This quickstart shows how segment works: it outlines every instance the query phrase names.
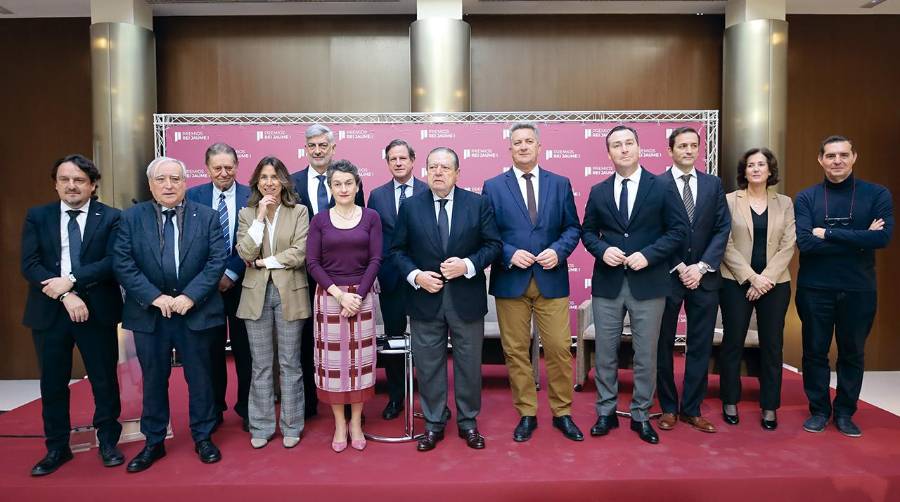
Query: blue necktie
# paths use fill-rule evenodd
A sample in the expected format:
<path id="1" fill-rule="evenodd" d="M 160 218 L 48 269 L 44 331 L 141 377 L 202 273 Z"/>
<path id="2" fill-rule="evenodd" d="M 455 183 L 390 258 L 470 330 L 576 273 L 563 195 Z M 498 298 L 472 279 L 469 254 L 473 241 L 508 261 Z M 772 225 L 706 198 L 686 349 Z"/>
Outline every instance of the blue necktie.
<path id="1" fill-rule="evenodd" d="M 66 211 L 70 218 L 67 225 L 69 244 L 69 250 L 71 270 L 73 274 L 80 269 L 80 255 L 82 242 L 82 238 L 79 225 L 77 221 L 77 216 L 82 212 L 78 210 L 68 210 Z"/>
<path id="2" fill-rule="evenodd" d="M 326 188 L 326 175 L 319 175 L 315 177 L 319 180 L 319 184 L 317 194 L 318 212 L 328 208 L 329 204 L 328 196 Z"/>
<path id="3" fill-rule="evenodd" d="M 445 252 L 447 251 L 449 239 L 449 221 L 448 214 L 446 210 L 447 199 L 442 198 L 438 200 L 440 203 L 440 208 L 438 218 L 438 226 L 442 247 Z"/>
<path id="4" fill-rule="evenodd" d="M 230 229 L 228 212 L 225 200 L 225 194 L 221 192 L 219 196 L 218 207 L 219 219 L 224 239 L 226 252 L 230 257 L 232 248 L 230 240 Z"/>
<path id="5" fill-rule="evenodd" d="M 403 184 L 398 187 L 401 191 L 399 197 L 399 202 L 397 208 L 397 212 L 399 212 L 399 209 L 402 204 L 406 199 L 406 189 L 409 187 L 405 184 Z"/>
<path id="6" fill-rule="evenodd" d="M 619 203 L 619 211 L 623 221 L 627 223 L 629 221 L 628 200 L 628 191 L 627 184 L 630 180 L 625 177 L 622 181 Z"/>
<path id="7" fill-rule="evenodd" d="M 168 291 L 174 292 L 177 288 L 178 278 L 175 256 L 175 235 L 173 218 L 175 214 L 175 209 L 168 209 L 162 211 L 165 218 L 163 233 L 162 264 L 164 279 L 167 292 Z"/>

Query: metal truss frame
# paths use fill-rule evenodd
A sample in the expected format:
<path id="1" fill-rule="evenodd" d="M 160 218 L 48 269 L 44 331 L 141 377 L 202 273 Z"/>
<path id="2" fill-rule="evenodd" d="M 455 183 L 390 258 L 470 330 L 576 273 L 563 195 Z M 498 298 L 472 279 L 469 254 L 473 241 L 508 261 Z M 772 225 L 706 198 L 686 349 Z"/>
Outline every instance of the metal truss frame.
<path id="1" fill-rule="evenodd" d="M 317 122 L 330 124 L 441 123 L 487 123 L 527 121 L 548 123 L 559 122 L 619 122 L 623 123 L 646 122 L 701 122 L 705 129 L 707 149 L 707 173 L 718 174 L 719 110 L 637 110 L 633 111 L 578 111 L 488 112 L 412 113 L 289 113 L 265 114 L 154 114 L 155 152 L 157 156 L 165 155 L 165 131 L 172 126 L 307 124 Z"/>

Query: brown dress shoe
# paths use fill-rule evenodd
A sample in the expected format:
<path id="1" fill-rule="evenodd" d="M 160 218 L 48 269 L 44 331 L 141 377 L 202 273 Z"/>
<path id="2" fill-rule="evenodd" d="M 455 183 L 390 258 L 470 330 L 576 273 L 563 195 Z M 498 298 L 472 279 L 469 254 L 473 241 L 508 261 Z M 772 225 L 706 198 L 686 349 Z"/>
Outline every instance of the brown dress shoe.
<path id="1" fill-rule="evenodd" d="M 712 433 L 716 432 L 715 426 L 705 418 L 701 416 L 688 416 L 683 414 L 680 416 L 680 420 L 690 425 L 695 429 L 704 432 L 708 433 Z"/>
<path id="2" fill-rule="evenodd" d="M 672 430 L 676 426 L 678 419 L 677 415 L 673 413 L 663 413 L 659 418 L 658 425 L 661 430 Z"/>

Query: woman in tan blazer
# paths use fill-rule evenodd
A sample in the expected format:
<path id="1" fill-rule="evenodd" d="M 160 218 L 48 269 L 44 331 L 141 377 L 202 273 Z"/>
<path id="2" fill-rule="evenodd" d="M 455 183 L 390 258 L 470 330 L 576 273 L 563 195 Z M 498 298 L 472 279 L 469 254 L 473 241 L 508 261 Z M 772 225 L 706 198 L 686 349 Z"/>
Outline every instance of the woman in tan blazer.
<path id="1" fill-rule="evenodd" d="M 721 267 L 723 285 L 720 291 L 720 302 L 724 335 L 720 351 L 720 394 L 723 405 L 723 417 L 726 423 L 734 425 L 739 422 L 737 407 L 741 395 L 740 364 L 752 310 L 756 309 L 757 327 L 761 357 L 760 366 L 760 406 L 762 410 L 761 426 L 768 431 L 777 428 L 776 410 L 780 405 L 784 321 L 791 294 L 788 266 L 793 254 L 796 238 L 793 205 L 789 197 L 777 193 L 771 186 L 778 182 L 777 158 L 766 148 L 753 148 L 744 153 L 738 164 L 737 182 L 740 189 L 726 195 L 726 200 L 732 216 L 732 227 Z"/>
<path id="2" fill-rule="evenodd" d="M 247 205 L 238 214 L 237 251 L 247 264 L 237 316 L 245 320 L 252 357 L 252 373 L 248 409 L 252 448 L 263 448 L 274 435 L 276 424 L 272 367 L 276 342 L 280 372 L 281 400 L 280 424 L 284 447 L 291 448 L 297 444 L 304 425 L 304 401 L 300 355 L 302 326 L 311 314 L 305 265 L 306 257 L 306 243 L 309 226 L 306 206 L 298 202 L 288 171 L 282 162 L 274 157 L 265 157 L 258 164 L 250 180 L 251 194 Z"/>

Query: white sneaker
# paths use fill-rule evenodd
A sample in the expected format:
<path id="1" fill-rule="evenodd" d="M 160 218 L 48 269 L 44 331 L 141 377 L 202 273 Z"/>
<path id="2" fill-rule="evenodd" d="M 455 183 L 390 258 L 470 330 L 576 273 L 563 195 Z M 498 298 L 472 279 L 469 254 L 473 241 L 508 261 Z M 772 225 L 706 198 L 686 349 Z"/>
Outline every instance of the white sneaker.
<path id="1" fill-rule="evenodd" d="M 251 438 L 250 442 L 252 447 L 256 449 L 262 448 L 266 446 L 268 442 L 268 440 L 264 438 Z"/>
<path id="2" fill-rule="evenodd" d="M 285 436 L 283 438 L 283 444 L 285 448 L 293 448 L 299 443 L 300 439 L 299 437 Z"/>

